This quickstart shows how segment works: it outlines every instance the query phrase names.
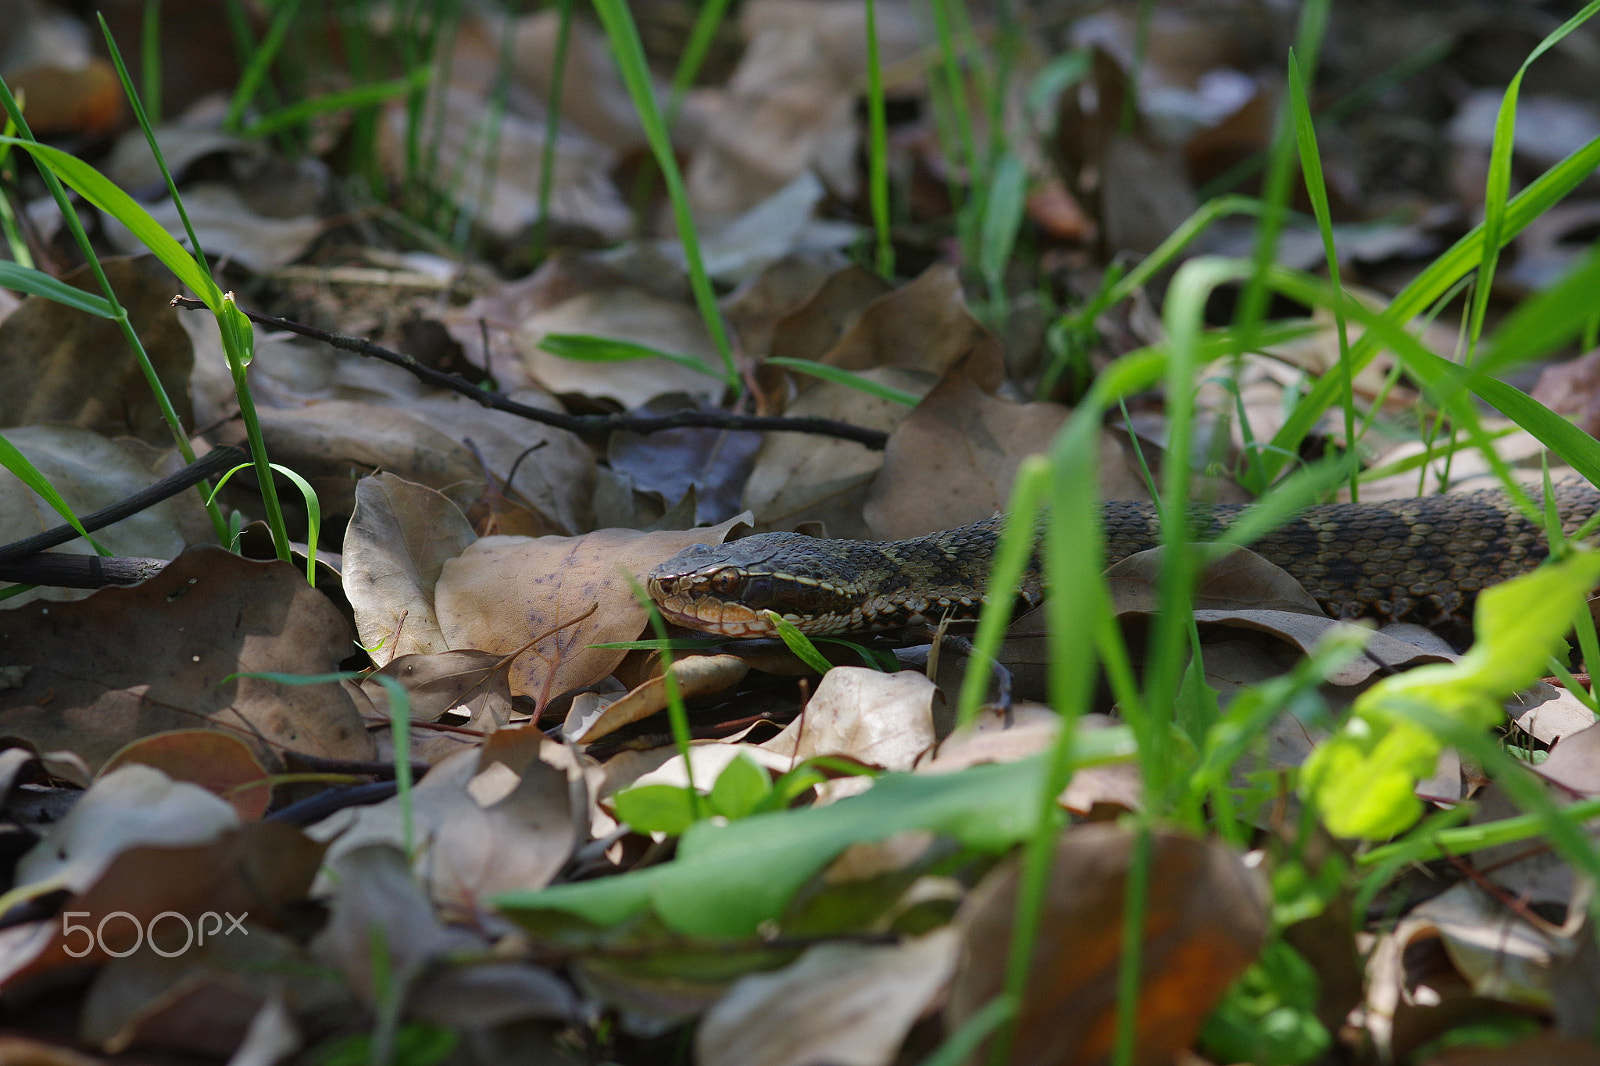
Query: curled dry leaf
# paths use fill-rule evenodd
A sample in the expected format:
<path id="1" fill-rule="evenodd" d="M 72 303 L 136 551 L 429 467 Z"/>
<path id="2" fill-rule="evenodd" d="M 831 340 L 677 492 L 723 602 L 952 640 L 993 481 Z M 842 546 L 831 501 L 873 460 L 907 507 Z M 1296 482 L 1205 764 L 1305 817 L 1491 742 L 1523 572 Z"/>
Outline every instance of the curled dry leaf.
<path id="1" fill-rule="evenodd" d="M 134 763 L 106 774 L 89 789 L 63 820 L 50 828 L 35 847 L 22 857 L 17 866 L 17 883 L 36 895 L 39 886 L 82 892 L 95 882 L 118 854 L 134 846 L 181 846 L 209 841 L 239 824 L 237 814 L 224 800 L 199 785 L 174 780 L 155 767 Z"/>
<path id="2" fill-rule="evenodd" d="M 448 646 L 440 629 L 433 600 L 434 589 L 445 562 L 459 556 L 477 537 L 458 507 L 438 491 L 386 472 L 360 480 L 355 489 L 355 505 L 343 546 L 343 586 L 353 610 L 361 644 L 380 666 L 404 655 L 444 652 Z"/>
<path id="3" fill-rule="evenodd" d="M 622 727 L 665 710 L 668 705 L 665 678 L 659 675 L 637 686 L 624 696 L 609 704 L 599 716 L 581 726 L 581 734 L 574 738 L 575 743 L 590 744 Z M 672 670 L 681 696 L 686 699 L 733 688 L 748 674 L 750 667 L 741 657 L 731 654 L 687 656 L 674 660 Z"/>
<path id="4" fill-rule="evenodd" d="M 581 788 L 574 797 L 567 770 L 551 764 L 560 748 L 532 727 L 501 730 L 487 746 L 452 754 L 433 767 L 410 793 L 416 847 L 415 866 L 418 877 L 433 900 L 462 914 L 472 914 L 491 893 L 544 887 L 566 861 L 589 818 Z M 340 811 L 309 829 L 312 838 L 331 841 L 330 853 L 334 860 L 380 843 L 399 847 L 404 840 L 402 803 L 396 796 L 383 803 Z"/>
<path id="5" fill-rule="evenodd" d="M 818 361 L 847 370 L 862 371 L 888 366 L 920 371 L 941 379 L 959 363 L 966 362 L 966 374 L 984 391 L 993 392 L 1003 381 L 1004 365 L 999 340 L 968 311 L 956 271 L 945 264 L 935 264 L 909 283 L 872 300 L 861 314 Z"/>
<path id="6" fill-rule="evenodd" d="M 776 972 L 742 977 L 704 1017 L 695 1036 L 696 1061 L 705 1066 L 801 1066 L 821 1062 L 850 1066 L 886 1066 L 893 1061 L 905 1036 L 953 971 L 959 946 L 956 934 L 948 928 L 894 945 L 822 944 L 811 948 L 794 963 Z"/>
<path id="7" fill-rule="evenodd" d="M 171 434 L 147 384 L 139 362 L 116 323 L 34 295 L 0 324 L 0 426 L 18 426 L 48 421 L 86 427 L 111 437 L 132 436 L 157 446 L 171 444 Z M 193 424 L 187 384 L 194 357 L 193 348 L 170 303 L 177 282 L 152 256 L 106 260 L 103 267 L 182 423 Z M 77 288 L 100 295 L 97 278 L 86 266 L 61 279 Z"/>
<path id="8" fill-rule="evenodd" d="M 512 707 L 503 669 L 505 656 L 469 650 L 463 650 L 429 655 L 410 655 L 393 659 L 376 673 L 397 680 L 407 693 L 411 720 L 433 723 L 452 711 L 468 716 L 468 728 L 492 731 L 510 720 Z M 368 676 L 361 684 L 376 708 L 388 707 L 387 687 Z"/>
<path id="9" fill-rule="evenodd" d="M 647 614 L 634 595 L 653 567 L 689 545 L 721 543 L 742 517 L 715 526 L 681 531 L 600 530 L 581 537 L 485 537 L 444 565 L 434 594 L 442 633 L 449 646 L 507 654 L 534 642 L 510 667 L 511 693 L 532 696 L 541 709 L 554 697 L 605 678 L 623 658 L 625 651 L 589 647 L 595 643 L 633 640 L 645 629 Z"/>
<path id="10" fill-rule="evenodd" d="M 833 272 L 809 291 L 805 298 L 775 322 L 770 342 L 770 355 L 820 362 L 857 322 L 874 301 L 894 291 L 893 286 L 871 270 L 856 264 L 851 264 Z"/>
<path id="11" fill-rule="evenodd" d="M 249 561 L 217 547 L 190 548 L 154 578 L 134 587 L 102 589 L 85 601 L 0 612 L 0 640 L 9 661 L 32 666 L 20 685 L 0 690 L 0 733 L 27 739 L 45 749 L 70 748 L 97 767 L 124 744 L 152 733 L 210 725 L 248 740 L 258 756 L 273 765 L 282 750 L 332 758 L 371 759 L 374 749 L 351 697 L 337 684 L 293 685 L 257 678 L 224 679 L 241 671 L 311 675 L 336 672 L 349 651 L 352 634 L 340 611 L 290 563 Z"/>
<path id="12" fill-rule="evenodd" d="M 540 535 L 549 533 L 570 534 L 593 527 L 592 508 L 597 469 L 593 453 L 576 434 L 488 408 L 455 393 L 437 393 L 403 403 L 405 412 L 465 445 L 494 481 L 484 491 L 485 500 L 469 512 L 482 532 Z M 544 411 L 561 412 L 561 404 L 546 393 L 522 388 L 508 394 L 512 400 Z"/>
<path id="13" fill-rule="evenodd" d="M 1373 951 L 1368 962 L 1368 1010 L 1375 1017 L 1368 1023 L 1383 1051 L 1402 1059 L 1467 1017 L 1479 1016 L 1495 1003 L 1548 1011 L 1556 969 L 1592 942 L 1592 933 L 1584 922 L 1584 906 L 1573 907 L 1564 926 L 1553 926 L 1532 915 L 1525 917 L 1472 883 L 1460 883 L 1413 909 Z"/>
<path id="14" fill-rule="evenodd" d="M 272 788 L 267 772 L 246 743 L 231 735 L 212 730 L 177 730 L 156 734 L 133 741 L 111 756 L 102 768 L 102 776 L 109 775 L 121 766 L 137 764 L 157 769 L 174 781 L 183 781 L 198 785 L 221 798 L 232 807 L 241 822 L 259 820 L 270 804 Z"/>
<path id="15" fill-rule="evenodd" d="M 1265 942 L 1268 927 L 1267 892 L 1258 875 L 1246 869 L 1239 856 L 1221 844 L 1163 831 L 1153 833 L 1134 1062 L 1146 1066 L 1169 1063 L 1179 1051 L 1190 1046 L 1222 992 L 1249 964 Z M 1039 1066 L 1109 1062 L 1115 1031 L 1117 974 L 1123 942 L 1128 869 L 1135 844 L 1133 833 L 1113 824 L 1093 824 L 1070 829 L 1058 838 L 1026 996 L 1017 1019 L 1011 1060 Z M 1013 856 L 989 874 L 963 905 L 957 919 L 964 951 L 945 1012 L 948 1031 L 955 1031 L 1000 993 L 1005 978 L 1021 863 Z"/>
<path id="16" fill-rule="evenodd" d="M 109 961 L 96 973 L 85 999 L 77 1033 L 79 1041 L 114 1055 L 135 1047 L 148 1054 L 157 1050 L 249 1062 L 236 1054 L 251 1037 L 252 1030 L 277 1016 L 287 1030 L 278 1032 L 274 1045 L 289 1053 L 301 1047 L 301 1038 L 288 1014 L 290 1006 L 303 1015 L 337 1016 L 354 1008 L 350 995 L 325 972 L 314 974 L 297 942 L 256 925 L 246 935 L 238 930 L 206 940 L 168 959 L 147 950 Z M 285 983 L 280 975 L 295 971 L 296 980 Z"/>

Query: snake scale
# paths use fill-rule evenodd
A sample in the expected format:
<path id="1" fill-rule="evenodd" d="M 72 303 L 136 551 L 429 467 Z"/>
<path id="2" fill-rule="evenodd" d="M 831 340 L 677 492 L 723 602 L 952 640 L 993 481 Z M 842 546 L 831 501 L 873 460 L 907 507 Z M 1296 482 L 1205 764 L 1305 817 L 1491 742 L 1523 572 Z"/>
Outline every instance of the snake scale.
<path id="1" fill-rule="evenodd" d="M 998 515 L 963 526 L 901 541 L 832 540 L 791 533 L 765 533 L 718 546 L 692 546 L 657 567 L 647 579 L 649 592 L 669 621 L 693 629 L 734 637 L 770 636 L 774 631 L 763 612 L 773 610 L 810 635 L 896 630 L 923 623 L 974 618 L 980 609 L 1002 518 Z M 1254 551 L 1291 573 L 1333 617 L 1438 622 L 1466 620 L 1479 590 L 1533 568 L 1549 554 L 1544 533 L 1496 490 L 1392 501 L 1314 506 L 1251 545 Z M 1152 504 L 1112 501 L 1102 505 L 1108 564 L 1160 543 L 1159 522 Z M 1565 481 L 1555 486 L 1554 497 L 1564 533 L 1570 535 L 1600 509 L 1600 492 L 1584 482 Z M 1232 506 L 1193 509 L 1197 539 L 1213 538 L 1244 509 Z M 1032 606 L 1043 597 L 1037 553 L 1027 567 L 1019 598 Z"/>

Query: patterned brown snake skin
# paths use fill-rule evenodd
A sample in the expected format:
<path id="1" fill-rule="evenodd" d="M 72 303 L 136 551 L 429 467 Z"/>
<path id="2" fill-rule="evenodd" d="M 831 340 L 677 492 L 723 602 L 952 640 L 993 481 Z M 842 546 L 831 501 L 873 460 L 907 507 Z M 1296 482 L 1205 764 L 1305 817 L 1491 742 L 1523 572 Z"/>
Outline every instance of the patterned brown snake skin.
<path id="1" fill-rule="evenodd" d="M 763 611 L 772 609 L 812 635 L 895 630 L 944 618 L 967 621 L 978 614 L 1002 518 L 996 517 L 902 541 L 833 540 L 788 533 L 759 534 L 723 545 L 690 547 L 657 567 L 648 578 L 648 590 L 669 622 L 734 638 L 773 635 Z M 1333 617 L 1420 621 L 1426 624 L 1466 620 L 1479 590 L 1533 568 L 1549 554 L 1542 526 L 1530 522 L 1497 490 L 1372 503 L 1312 506 L 1250 547 L 1291 573 Z M 1159 524 L 1152 504 L 1112 501 L 1102 506 L 1109 564 L 1160 543 Z M 1600 509 L 1600 491 L 1582 481 L 1562 481 L 1553 492 L 1564 532 L 1570 535 Z M 1229 524 L 1243 508 L 1219 506 L 1194 510 L 1196 539 L 1208 539 Z M 1018 597 L 1031 606 L 1043 596 L 1037 557 L 1030 562 Z"/>

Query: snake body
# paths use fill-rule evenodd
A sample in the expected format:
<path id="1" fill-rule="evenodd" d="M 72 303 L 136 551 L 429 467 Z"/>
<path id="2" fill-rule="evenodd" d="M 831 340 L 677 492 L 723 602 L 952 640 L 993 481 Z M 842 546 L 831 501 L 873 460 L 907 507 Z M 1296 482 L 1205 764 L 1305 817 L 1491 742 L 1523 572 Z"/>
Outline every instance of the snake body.
<path id="1" fill-rule="evenodd" d="M 1003 519 L 998 515 L 963 526 L 900 541 L 823 540 L 794 533 L 765 533 L 718 546 L 692 546 L 657 567 L 647 579 L 648 590 L 668 620 L 685 627 L 733 637 L 769 636 L 775 633 L 764 612 L 772 610 L 812 635 L 896 630 L 923 623 L 974 618 L 982 607 L 989 569 Z M 1381 502 L 1313 506 L 1251 545 L 1254 551 L 1291 573 L 1333 617 L 1437 622 L 1466 620 L 1478 591 L 1533 568 L 1549 554 L 1544 531 L 1495 490 Z M 1112 501 L 1102 505 L 1108 564 L 1160 543 L 1160 523 L 1153 504 Z M 1584 482 L 1558 483 L 1552 496 L 1564 533 L 1570 535 L 1600 509 L 1600 492 Z M 1211 539 L 1228 526 L 1244 508 L 1218 506 L 1193 510 L 1196 539 Z M 1035 606 L 1044 593 L 1037 551 L 1018 591 L 1020 601 Z"/>

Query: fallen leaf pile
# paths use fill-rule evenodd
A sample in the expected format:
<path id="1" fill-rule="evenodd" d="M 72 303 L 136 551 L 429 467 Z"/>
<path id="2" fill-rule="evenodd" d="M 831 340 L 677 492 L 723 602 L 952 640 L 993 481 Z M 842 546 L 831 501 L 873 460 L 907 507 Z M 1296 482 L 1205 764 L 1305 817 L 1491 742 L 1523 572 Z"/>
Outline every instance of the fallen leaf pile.
<path id="1" fill-rule="evenodd" d="M 1083 715 L 1057 715 L 1045 610 L 1015 620 L 993 665 L 958 641 L 817 643 L 829 669 L 777 642 L 704 641 L 663 650 L 642 585 L 654 567 L 686 548 L 773 530 L 891 541 L 1004 511 L 1020 472 L 1055 441 L 1098 371 L 1165 337 L 1162 273 L 1076 326 L 1070 317 L 1171 236 L 1218 187 L 1258 190 L 1286 89 L 1282 59 L 1297 18 L 1284 5 L 1020 5 L 964 4 L 972 47 L 1005 44 L 1009 75 L 992 102 L 960 98 L 928 4 L 877 0 L 875 70 L 857 0 L 744 0 L 715 37 L 700 81 L 674 96 L 665 86 L 696 4 L 643 0 L 631 5 L 675 116 L 672 141 L 729 349 L 707 325 L 663 180 L 607 38 L 589 18 L 475 8 L 429 41 L 428 80 L 307 120 L 297 154 L 227 111 L 242 69 L 196 35 L 221 29 L 220 4 L 166 3 L 160 24 L 166 116 L 154 130 L 197 238 L 240 305 L 401 351 L 435 376 L 294 330 L 258 327 L 249 380 L 268 456 L 310 486 L 315 505 L 279 479 L 297 555 L 274 557 L 254 469 L 233 475 L 217 497 L 239 536 L 224 549 L 197 493 L 175 496 L 93 534 L 107 555 L 171 562 L 131 587 L 20 589 L 0 603 L 1 1062 L 892 1064 L 939 1060 L 1049 1064 L 1270 1062 L 1589 1063 L 1599 984 L 1590 878 L 1537 841 L 1376 865 L 1319 830 L 1294 791 L 1296 771 L 1360 695 L 1390 674 L 1459 657 L 1447 639 L 1414 625 L 1353 636 L 1285 572 L 1244 549 L 1211 558 L 1198 581 L 1182 706 L 1206 710 L 1167 741 L 1211 792 L 1181 819 L 1151 825 L 1145 772 L 1114 668 Z M 1367 0 L 1336 6 L 1316 95 L 1388 97 L 1319 125 L 1344 286 L 1376 309 L 1478 219 L 1504 80 L 1553 24 L 1543 5 L 1428 10 Z M 161 381 L 198 454 L 248 438 L 215 320 L 171 303 L 179 285 L 124 226 L 85 207 L 112 287 L 151 361 L 146 373 L 112 320 L 0 289 L 0 436 L 81 516 L 135 494 L 182 466 L 146 377 Z M 42 137 L 64 138 L 183 241 L 187 231 L 86 25 L 43 0 L 0 5 L 0 73 Z M 1196 375 L 1195 490 L 1209 502 L 1243 502 L 1242 471 L 1360 330 L 1319 313 Z M 1489 465 L 1470 449 L 1443 457 L 1415 425 L 1416 385 L 1382 354 L 1350 382 L 1376 428 L 1359 443 L 1330 415 L 1306 449 L 1350 446 L 1377 470 L 1364 499 L 1480 483 Z M 1585 26 L 1523 90 L 1513 169 L 1523 183 L 1600 134 L 1599 34 Z M 1568 690 L 1543 683 L 1507 705 L 1507 739 L 1534 755 L 1546 806 L 1600 798 L 1594 715 Z M 1512 242 L 1495 306 L 1547 290 L 1587 254 L 1600 208 L 1593 178 Z M 1096 432 L 1094 475 L 1106 499 L 1148 500 L 1169 456 L 1165 400 L 1137 392 Z M 4 233 L 72 287 L 100 292 L 43 189 L 6 162 Z M 1530 802 L 1449 746 L 1415 796 L 1474 825 L 1517 816 Z M 895 276 L 874 272 L 863 96 L 880 74 L 891 104 Z M 1107 575 L 1112 614 L 1136 654 L 1159 638 L 1163 555 L 1159 549 L 1116 562 Z M 951 212 L 1012 173 L 1021 240 L 996 262 L 972 261 Z M 307 71 L 309 99 L 359 86 L 354 41 L 386 40 L 392 14 L 358 7 Z M 1593 433 L 1600 424 L 1600 351 L 1543 368 L 1533 394 Z M 52 501 L 0 469 L 0 549 L 58 524 Z M 1255 217 L 1224 216 L 1183 254 L 1251 255 Z M 1320 270 L 1325 249 L 1308 213 L 1288 217 L 1277 262 Z M 1545 453 L 1512 422 L 1484 420 L 1499 452 L 1535 482 Z M 949 137 L 956 105 L 973 144 L 1006 143 L 1005 164 L 982 176 Z M 1466 1019 L 1496 1022 L 1504 1053 L 1439 1042 Z M 968 722 L 955 709 L 969 670 L 986 677 L 994 701 Z M 133 5 L 107 5 L 123 54 L 137 53 Z M 244 29 L 260 34 L 294 5 L 244 5 Z M 1456 326 L 1418 322 L 1424 344 L 1449 353 Z M 394 199 L 353 200 L 357 178 Z M 365 145 L 373 174 L 344 173 Z M 1202 812 L 1231 828 L 1197 834 Z"/>

